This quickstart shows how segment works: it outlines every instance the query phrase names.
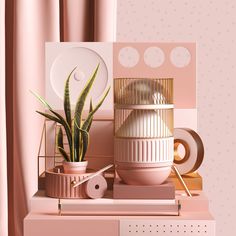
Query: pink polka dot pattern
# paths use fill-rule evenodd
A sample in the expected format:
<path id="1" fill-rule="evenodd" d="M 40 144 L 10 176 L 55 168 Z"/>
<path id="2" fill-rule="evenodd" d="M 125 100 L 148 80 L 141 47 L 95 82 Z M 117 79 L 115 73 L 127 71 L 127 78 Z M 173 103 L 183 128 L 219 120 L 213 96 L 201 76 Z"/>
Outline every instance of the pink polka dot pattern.
<path id="1" fill-rule="evenodd" d="M 125 47 L 121 49 L 119 53 L 119 62 L 120 62 L 122 66 L 127 67 L 133 67 L 138 63 L 139 59 L 139 57 L 140 57 L 138 52 L 135 48 L 131 47 Z"/>
<path id="2" fill-rule="evenodd" d="M 181 68 L 186 66 L 190 63 L 191 57 L 191 55 L 187 48 L 181 47 L 177 47 L 172 50 L 170 55 L 170 59 L 173 65 L 175 65 L 177 67 Z"/>
<path id="3" fill-rule="evenodd" d="M 143 56 L 144 56 L 144 60 L 145 64 L 151 67 L 151 68 L 155 68 L 161 66 L 164 62 L 165 58 L 165 54 L 164 53 L 160 48 L 156 47 L 150 47 L 146 49 Z"/>
<path id="4" fill-rule="evenodd" d="M 207 0 L 203 1 L 195 0 L 137 0 L 118 0 L 117 41 L 138 41 L 143 42 L 147 41 L 170 42 L 197 42 L 197 83 L 198 115 L 198 129 L 205 145 L 205 159 L 201 168 L 200 172 L 204 178 L 204 189 L 210 200 L 210 208 L 217 221 L 217 235 L 230 236 L 235 234 L 236 230 L 235 218 L 236 216 L 236 203 L 235 199 L 236 191 L 235 177 L 236 173 L 236 161 L 235 154 L 236 140 L 235 136 L 236 132 L 236 111 L 234 101 L 236 101 L 236 65 L 235 61 L 236 49 L 236 0 L 225 0 L 219 1 Z"/>

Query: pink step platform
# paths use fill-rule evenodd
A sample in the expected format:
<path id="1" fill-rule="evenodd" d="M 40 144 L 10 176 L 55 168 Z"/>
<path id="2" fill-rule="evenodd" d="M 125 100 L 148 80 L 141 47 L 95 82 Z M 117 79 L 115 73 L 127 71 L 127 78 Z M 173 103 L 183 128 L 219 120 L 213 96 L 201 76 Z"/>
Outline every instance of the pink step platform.
<path id="1" fill-rule="evenodd" d="M 121 204 L 129 206 L 130 203 L 138 201 L 143 206 L 153 203 L 154 200 L 129 200 L 115 199 L 111 198 L 112 193 L 110 193 L 104 199 L 88 199 L 66 200 L 62 200 L 62 204 L 74 202 L 79 210 L 83 206 L 92 209 L 89 215 L 58 215 L 58 200 L 56 199 L 46 197 L 44 191 L 38 191 L 31 201 L 31 210 L 24 220 L 24 236 L 49 236 L 53 235 L 62 236 L 79 236 L 135 236 L 139 235 L 146 236 L 152 235 L 175 236 L 181 235 L 192 236 L 215 236 L 215 221 L 209 212 L 208 205 L 208 200 L 202 191 L 192 191 L 194 196 L 191 198 L 187 197 L 183 191 L 176 191 L 176 200 L 180 202 L 181 205 L 180 216 L 158 216 L 128 215 L 96 214 L 92 212 L 103 205 L 112 207 Z"/>
<path id="2" fill-rule="evenodd" d="M 115 179 L 113 186 L 113 198 L 116 199 L 175 199 L 175 187 L 172 181 L 167 181 L 160 185 L 150 185 L 144 186 L 132 185 L 128 185 L 124 183 L 119 179 Z"/>

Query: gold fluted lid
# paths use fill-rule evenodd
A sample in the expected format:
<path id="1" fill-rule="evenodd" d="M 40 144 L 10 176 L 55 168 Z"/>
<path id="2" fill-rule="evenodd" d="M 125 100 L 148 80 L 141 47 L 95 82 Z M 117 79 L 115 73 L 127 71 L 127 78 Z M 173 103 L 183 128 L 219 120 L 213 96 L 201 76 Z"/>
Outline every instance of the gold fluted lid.
<path id="1" fill-rule="evenodd" d="M 173 78 L 114 78 L 114 100 L 115 104 L 120 105 L 118 104 L 127 105 L 158 105 L 173 104 Z"/>

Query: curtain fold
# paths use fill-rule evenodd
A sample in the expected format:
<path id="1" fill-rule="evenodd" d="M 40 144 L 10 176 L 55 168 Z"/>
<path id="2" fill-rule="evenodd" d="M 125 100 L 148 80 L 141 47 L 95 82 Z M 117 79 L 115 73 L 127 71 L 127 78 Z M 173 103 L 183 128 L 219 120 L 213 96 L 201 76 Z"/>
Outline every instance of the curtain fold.
<path id="1" fill-rule="evenodd" d="M 0 235 L 8 236 L 8 206 L 8 202 L 7 191 L 8 193 L 7 184 L 7 151 L 6 144 L 7 146 L 6 139 L 7 141 L 6 134 L 6 110 L 5 87 L 5 56 L 4 58 L 5 52 L 5 1 L 0 1 L 0 50 L 1 54 L 0 61 L 0 115 L 1 113 L 0 120 Z"/>
<path id="2" fill-rule="evenodd" d="M 94 10 L 95 8 L 94 15 L 94 41 L 110 42 L 115 41 L 116 37 L 116 14 L 117 2 L 114 0 L 93 0 L 95 1 L 94 5 L 95 3 Z"/>
<path id="3" fill-rule="evenodd" d="M 0 74 L 1 78 L 0 85 L 0 156 L 0 235 L 7 236 L 23 236 L 23 220 L 30 209 L 30 199 L 37 190 L 37 155 L 43 121 L 43 119 L 34 111 L 43 109 L 41 105 L 33 96 L 29 90 L 35 91 L 44 96 L 45 72 L 45 42 L 72 41 L 94 41 L 95 36 L 94 21 L 95 17 L 94 0 L 5 0 L 1 0 L 0 24 L 1 30 L 0 47 L 1 57 L 0 66 L 1 70 Z M 104 35 L 102 28 L 103 20 L 95 27 L 100 27 L 99 34 L 105 36 L 97 38 L 105 41 L 109 41 L 113 39 L 110 33 L 115 29 L 106 30 L 107 24 L 104 29 Z M 114 9 L 108 9 L 108 7 L 104 9 L 104 15 L 108 16 L 110 10 L 114 13 Z M 99 8 L 99 16 L 102 16 L 103 9 Z M 116 0 L 108 0 L 114 2 Z"/>
<path id="4" fill-rule="evenodd" d="M 110 42 L 115 41 L 116 35 L 116 16 L 117 0 L 61 0 L 61 7 L 63 8 L 61 12 L 61 20 L 63 29 L 61 29 L 63 32 L 62 40 L 65 41 L 75 42 L 78 41 L 87 41 Z"/>
<path id="5" fill-rule="evenodd" d="M 13 202 L 14 210 L 14 235 L 21 235 L 23 231 L 23 224 L 22 220 L 29 210 L 29 201 L 32 196 L 37 190 L 37 153 L 40 140 L 41 128 L 43 124 L 43 119 L 36 114 L 35 110 L 42 110 L 41 106 L 32 95 L 29 90 L 36 91 L 40 94 L 44 94 L 44 46 L 46 41 L 59 41 L 59 2 L 52 0 L 30 0 L 16 1 L 15 8 L 14 46 L 14 56 L 13 69 L 14 73 L 13 82 L 13 143 L 14 147 L 13 158 L 13 179 L 14 183 L 13 193 L 14 197 Z"/>
<path id="6" fill-rule="evenodd" d="M 93 41 L 94 39 L 93 35 L 94 27 L 93 17 L 94 7 L 94 0 L 62 0 L 62 5 L 60 6 L 64 9 L 62 11 L 63 17 L 62 15 L 63 22 L 62 26 L 64 30 L 63 29 L 64 34 L 63 41 L 69 41 L 73 42 L 80 41 Z"/>

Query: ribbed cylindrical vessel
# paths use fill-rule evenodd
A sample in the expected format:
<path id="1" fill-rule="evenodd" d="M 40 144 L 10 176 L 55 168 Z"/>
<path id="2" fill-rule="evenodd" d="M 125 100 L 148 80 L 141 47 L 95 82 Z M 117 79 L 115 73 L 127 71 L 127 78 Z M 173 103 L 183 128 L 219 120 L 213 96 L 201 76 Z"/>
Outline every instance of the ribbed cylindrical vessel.
<path id="1" fill-rule="evenodd" d="M 173 152 L 173 91 L 173 79 L 168 78 L 164 79 L 132 78 L 116 78 L 114 81 L 114 91 L 115 139 L 115 151 L 114 156 L 117 167 L 117 171 L 120 177 L 125 183 L 133 185 L 157 185 L 162 183 L 166 180 L 170 173 L 174 155 Z"/>

